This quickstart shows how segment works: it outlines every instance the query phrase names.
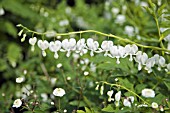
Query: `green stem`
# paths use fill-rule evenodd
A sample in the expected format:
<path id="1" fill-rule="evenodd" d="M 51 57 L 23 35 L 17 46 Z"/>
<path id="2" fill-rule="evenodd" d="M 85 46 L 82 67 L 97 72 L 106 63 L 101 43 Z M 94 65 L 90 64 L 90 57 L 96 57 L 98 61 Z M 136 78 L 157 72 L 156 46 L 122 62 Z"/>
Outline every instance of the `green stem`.
<path id="1" fill-rule="evenodd" d="M 137 94 L 124 86 L 117 84 L 113 84 L 103 81 L 101 81 L 102 83 L 112 86 L 120 87 L 126 90 L 136 96 L 145 103 L 150 106 L 152 106 L 147 102 L 141 97 Z"/>
<path id="2" fill-rule="evenodd" d="M 166 49 L 153 46 L 148 46 L 137 43 L 126 38 L 123 38 L 112 34 L 108 34 L 104 33 L 94 30 L 87 30 L 83 31 L 78 31 L 74 32 L 62 33 L 57 33 L 56 36 L 66 36 L 74 34 L 90 33 L 94 33 L 109 37 L 111 37 L 117 39 L 121 41 L 125 41 L 123 42 L 134 44 L 142 48 L 147 48 L 156 50 L 170 52 L 170 50 Z M 47 32 L 41 33 L 33 31 L 27 28 L 22 25 L 19 26 L 21 27 L 29 32 L 31 32 L 38 35 L 44 35 L 49 33 L 51 32 Z"/>

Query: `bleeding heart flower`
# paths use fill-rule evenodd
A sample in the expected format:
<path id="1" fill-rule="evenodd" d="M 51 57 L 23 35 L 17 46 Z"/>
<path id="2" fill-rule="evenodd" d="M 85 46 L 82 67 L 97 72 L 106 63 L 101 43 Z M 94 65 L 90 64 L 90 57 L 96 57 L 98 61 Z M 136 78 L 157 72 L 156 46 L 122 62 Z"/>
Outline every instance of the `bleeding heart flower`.
<path id="1" fill-rule="evenodd" d="M 73 52 L 76 48 L 76 40 L 73 38 L 69 39 L 68 41 L 68 39 L 64 39 L 62 42 L 62 46 L 65 50 L 63 51 L 67 51 L 67 52 L 66 56 L 69 57 L 71 53 L 72 50 Z"/>
<path id="2" fill-rule="evenodd" d="M 87 39 L 87 45 L 89 50 L 91 50 L 90 55 L 93 56 L 94 56 L 94 52 L 98 49 L 99 45 L 99 44 L 96 40 L 95 42 L 92 38 L 88 38 L 90 39 Z"/>
<path id="3" fill-rule="evenodd" d="M 42 54 L 45 58 L 46 54 L 45 50 L 49 47 L 49 45 L 48 41 L 44 40 L 45 41 L 39 40 L 38 43 L 38 47 L 42 50 Z"/>
<path id="4" fill-rule="evenodd" d="M 55 54 L 54 53 L 54 58 L 58 59 L 57 58 L 59 57 L 57 52 L 60 50 L 62 45 L 60 41 L 56 40 L 58 41 L 53 42 L 55 41 L 50 42 L 49 47 L 50 51 L 54 52 Z"/>

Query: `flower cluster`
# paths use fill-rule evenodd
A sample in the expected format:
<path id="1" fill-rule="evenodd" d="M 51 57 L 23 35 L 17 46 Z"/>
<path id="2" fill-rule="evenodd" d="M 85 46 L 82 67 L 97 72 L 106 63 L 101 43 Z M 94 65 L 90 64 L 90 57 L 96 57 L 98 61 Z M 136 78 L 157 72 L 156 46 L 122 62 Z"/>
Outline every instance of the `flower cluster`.
<path id="1" fill-rule="evenodd" d="M 111 58 L 115 58 L 117 59 L 116 62 L 118 65 L 120 62 L 120 58 L 124 58 L 128 56 L 129 56 L 129 61 L 136 61 L 138 64 L 138 70 L 141 70 L 142 68 L 142 67 L 150 73 L 152 72 L 152 66 L 153 68 L 156 64 L 158 68 L 158 70 L 161 70 L 162 67 L 167 67 L 166 71 L 170 71 L 170 64 L 166 64 L 164 57 L 160 56 L 157 54 L 156 54 L 152 57 L 149 58 L 147 54 L 145 52 L 139 51 L 137 46 L 134 44 L 130 45 L 130 44 L 125 45 L 127 46 L 114 45 L 112 41 L 103 41 L 101 44 L 101 48 L 98 42 L 91 38 L 88 38 L 87 41 L 83 38 L 77 41 L 73 38 L 68 39 L 64 39 L 63 41 L 58 40 L 49 42 L 46 40 L 37 40 L 37 38 L 35 37 L 29 39 L 29 42 L 32 46 L 31 50 L 34 51 L 34 47 L 37 41 L 38 47 L 42 50 L 42 54 L 45 58 L 46 54 L 45 50 L 46 51 L 49 48 L 50 51 L 54 53 L 54 58 L 58 59 L 57 58 L 59 57 L 58 52 L 66 52 L 66 56 L 69 57 L 73 51 L 81 56 L 89 52 L 90 50 L 90 56 L 94 56 L 94 53 L 104 53 L 104 56 L 107 56 Z"/>

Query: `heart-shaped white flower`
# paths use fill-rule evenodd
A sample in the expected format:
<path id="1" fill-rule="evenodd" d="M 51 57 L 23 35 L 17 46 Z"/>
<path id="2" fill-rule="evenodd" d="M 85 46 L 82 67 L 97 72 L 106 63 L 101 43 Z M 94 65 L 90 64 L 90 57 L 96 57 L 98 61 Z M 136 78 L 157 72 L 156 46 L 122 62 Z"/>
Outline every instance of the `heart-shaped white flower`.
<path id="1" fill-rule="evenodd" d="M 56 52 L 60 50 L 61 48 L 61 42 L 57 40 L 58 41 L 53 42 L 55 41 L 50 42 L 49 47 L 49 48 L 52 52 Z"/>
<path id="2" fill-rule="evenodd" d="M 90 39 L 87 39 L 87 45 L 89 50 L 91 50 L 90 55 L 93 56 L 94 56 L 94 53 L 93 52 L 97 50 L 99 46 L 99 44 L 96 40 L 95 42 L 92 38 L 88 38 Z"/>
<path id="3" fill-rule="evenodd" d="M 42 54 L 45 58 L 46 54 L 45 50 L 49 47 L 49 45 L 48 41 L 44 40 L 45 41 L 39 40 L 38 43 L 38 47 L 42 50 Z"/>
<path id="4" fill-rule="evenodd" d="M 30 43 L 33 47 L 37 41 L 37 38 L 35 37 L 29 39 L 29 45 Z"/>
<path id="5" fill-rule="evenodd" d="M 44 51 L 45 50 L 49 47 L 49 45 L 48 41 L 44 40 L 45 41 L 39 40 L 38 43 L 38 47 L 42 50 Z"/>
<path id="6" fill-rule="evenodd" d="M 73 38 L 69 39 L 68 41 L 68 39 L 64 39 L 62 42 L 62 47 L 63 47 L 66 52 L 67 50 L 67 52 L 66 56 L 69 57 L 71 53 L 72 50 L 73 52 L 76 48 L 76 40 Z"/>

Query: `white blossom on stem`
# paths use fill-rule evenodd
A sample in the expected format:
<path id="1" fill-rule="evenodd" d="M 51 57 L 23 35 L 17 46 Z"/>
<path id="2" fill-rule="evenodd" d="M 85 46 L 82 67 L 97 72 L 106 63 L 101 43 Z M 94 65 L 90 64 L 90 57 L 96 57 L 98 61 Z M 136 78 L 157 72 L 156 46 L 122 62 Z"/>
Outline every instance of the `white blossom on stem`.
<path id="1" fill-rule="evenodd" d="M 67 52 L 66 56 L 69 57 L 71 53 L 71 51 L 77 50 L 76 49 L 76 40 L 74 38 L 70 38 L 68 41 L 68 39 L 64 39 L 62 42 L 62 46 L 65 52 L 66 50 Z"/>
<path id="2" fill-rule="evenodd" d="M 110 51 L 110 47 L 114 46 L 113 45 L 113 42 L 111 41 L 103 41 L 101 45 L 102 50 L 105 52 L 104 55 L 105 56 L 109 55 L 108 54 L 108 51 Z"/>
<path id="3" fill-rule="evenodd" d="M 98 49 L 99 45 L 99 43 L 98 42 L 93 40 L 92 38 L 88 38 L 87 41 L 87 45 L 89 50 L 91 50 L 90 55 L 90 56 L 94 56 L 94 52 Z"/>
<path id="4" fill-rule="evenodd" d="M 45 50 L 49 47 L 49 45 L 48 41 L 44 40 L 45 41 L 39 40 L 38 43 L 38 47 L 42 50 L 42 54 L 45 58 L 46 54 Z"/>
<path id="5" fill-rule="evenodd" d="M 57 52 L 60 50 L 62 45 L 60 41 L 56 40 L 58 41 L 53 42 L 55 41 L 51 41 L 49 45 L 49 47 L 50 51 L 54 52 L 54 58 L 58 59 L 58 57 L 59 57 Z"/>

